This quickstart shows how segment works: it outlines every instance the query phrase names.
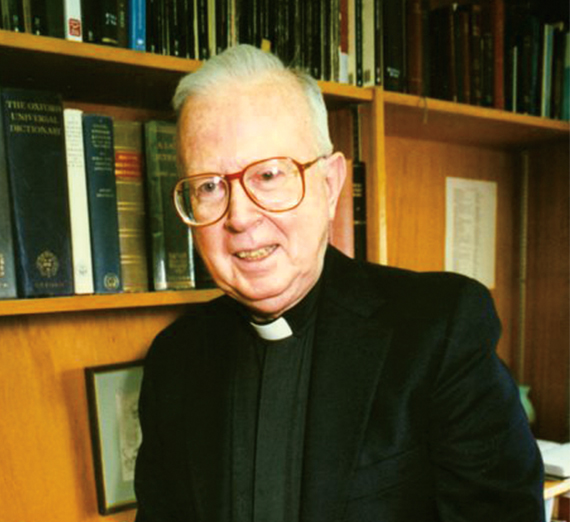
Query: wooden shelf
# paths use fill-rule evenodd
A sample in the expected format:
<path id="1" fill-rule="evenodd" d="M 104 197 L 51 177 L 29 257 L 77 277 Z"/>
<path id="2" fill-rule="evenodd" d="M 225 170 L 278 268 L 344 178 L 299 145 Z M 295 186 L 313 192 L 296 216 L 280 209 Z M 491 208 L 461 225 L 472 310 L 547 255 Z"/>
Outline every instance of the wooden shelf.
<path id="1" fill-rule="evenodd" d="M 0 300 L 0 317 L 5 316 L 26 315 L 54 313 L 134 308 L 174 305 L 182 305 L 194 302 L 203 302 L 219 296 L 221 292 L 215 288 L 211 290 L 196 290 L 138 293 L 128 293 L 109 295 L 74 296 L 66 297 L 8 300 Z"/>
<path id="2" fill-rule="evenodd" d="M 486 146 L 494 148 L 510 148 L 536 145 L 541 143 L 569 139 L 570 123 L 566 122 L 469 105 L 391 92 L 382 92 L 385 108 L 386 136 L 401 136 L 414 139 L 448 142 L 478 146 Z"/>
<path id="3" fill-rule="evenodd" d="M 142 107 L 153 110 L 170 111 L 170 100 L 179 79 L 182 75 L 196 70 L 202 65 L 200 61 L 153 54 L 126 49 L 8 31 L 0 30 L 0 85 L 37 89 L 50 90 L 61 93 L 65 101 L 84 102 L 132 107 Z M 370 102 L 373 98 L 373 90 L 328 82 L 319 82 L 329 104 Z"/>

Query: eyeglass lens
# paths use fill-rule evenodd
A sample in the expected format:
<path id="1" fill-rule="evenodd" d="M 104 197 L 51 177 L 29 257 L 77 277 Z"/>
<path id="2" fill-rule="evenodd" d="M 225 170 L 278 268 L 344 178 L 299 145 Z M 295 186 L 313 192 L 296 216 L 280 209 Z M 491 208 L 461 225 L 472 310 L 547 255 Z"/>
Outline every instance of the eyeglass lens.
<path id="1" fill-rule="evenodd" d="M 248 195 L 258 206 L 271 211 L 281 211 L 290 209 L 298 204 L 303 194 L 303 185 L 302 176 L 297 166 L 292 160 L 285 158 L 278 158 L 269 160 L 251 165 L 242 173 L 242 185 Z M 186 178 L 179 183 L 176 195 L 178 209 L 189 221 L 198 224 L 202 224 L 214 222 L 224 214 L 227 208 L 230 194 L 230 182 L 222 176 L 218 175 L 205 174 Z"/>

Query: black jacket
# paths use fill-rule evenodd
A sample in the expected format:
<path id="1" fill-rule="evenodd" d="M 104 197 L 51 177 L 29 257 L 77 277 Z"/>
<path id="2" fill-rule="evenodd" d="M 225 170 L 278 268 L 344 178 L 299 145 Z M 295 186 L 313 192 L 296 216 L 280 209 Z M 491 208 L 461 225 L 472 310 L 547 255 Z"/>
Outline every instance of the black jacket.
<path id="1" fill-rule="evenodd" d="M 409 522 L 463 521 L 540 522 L 544 517 L 542 494 L 542 463 L 518 398 L 518 390 L 494 351 L 500 328 L 489 293 L 482 285 L 462 276 L 439 273 L 422 274 L 352 261 L 330 247 L 326 257 L 315 335 L 306 428 L 300 522 Z M 235 363 L 233 346 L 255 334 L 223 296 L 209 303 L 190 305 L 188 312 L 158 336 L 147 356 L 140 406 L 143 441 L 137 463 L 135 484 L 139 505 L 137 522 L 231 522 L 231 392 Z"/>

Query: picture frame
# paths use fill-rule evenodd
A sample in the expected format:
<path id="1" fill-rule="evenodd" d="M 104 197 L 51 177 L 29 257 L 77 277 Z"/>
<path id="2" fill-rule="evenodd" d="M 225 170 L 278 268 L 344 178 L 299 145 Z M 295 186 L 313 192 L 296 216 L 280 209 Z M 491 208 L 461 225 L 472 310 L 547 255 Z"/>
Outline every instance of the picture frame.
<path id="1" fill-rule="evenodd" d="M 137 504 L 134 489 L 134 468 L 137 454 L 142 438 L 138 416 L 138 402 L 143 373 L 143 360 L 85 368 L 86 386 L 97 495 L 98 510 L 101 516 L 136 508 Z"/>

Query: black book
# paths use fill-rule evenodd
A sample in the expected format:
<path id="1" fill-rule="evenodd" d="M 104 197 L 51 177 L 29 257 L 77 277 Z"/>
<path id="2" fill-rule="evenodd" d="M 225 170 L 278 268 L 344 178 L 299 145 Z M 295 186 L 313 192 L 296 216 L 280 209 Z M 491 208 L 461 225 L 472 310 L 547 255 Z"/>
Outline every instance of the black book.
<path id="1" fill-rule="evenodd" d="M 358 260 L 366 260 L 367 254 L 367 234 L 366 211 L 366 166 L 364 162 L 360 161 L 354 161 L 353 166 L 353 206 L 354 228 L 354 258 Z"/>
<path id="2" fill-rule="evenodd" d="M 119 11 L 118 0 L 100 0 L 97 4 L 99 16 L 100 43 L 112 46 L 119 46 Z"/>
<path id="3" fill-rule="evenodd" d="M 383 40 L 383 83 L 386 90 L 400 92 L 404 92 L 406 85 L 406 17 L 405 0 L 385 0 L 383 3 L 383 30 L 382 34 Z"/>
<path id="4" fill-rule="evenodd" d="M 21 297 L 58 296 L 73 294 L 72 258 L 64 142 L 63 109 L 60 96 L 52 93 L 19 89 L 2 89 L 2 107 L 12 207 L 12 216 L 15 244 L 18 292 Z"/>
<path id="5" fill-rule="evenodd" d="M 208 14 L 208 0 L 197 0 L 197 14 L 196 12 L 197 19 L 198 41 L 198 59 L 205 60 L 210 57 L 209 46 L 209 33 L 208 29 L 209 23 Z"/>
<path id="6" fill-rule="evenodd" d="M 83 38 L 86 43 L 98 43 L 100 40 L 99 28 L 98 9 L 97 0 L 81 0 L 81 8 L 83 28 Z"/>
<path id="7" fill-rule="evenodd" d="M 19 32 L 24 32 L 24 19 L 23 6 L 21 0 L 1 0 L 2 29 L 10 31 Z"/>

